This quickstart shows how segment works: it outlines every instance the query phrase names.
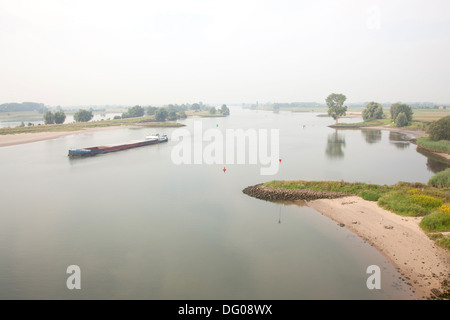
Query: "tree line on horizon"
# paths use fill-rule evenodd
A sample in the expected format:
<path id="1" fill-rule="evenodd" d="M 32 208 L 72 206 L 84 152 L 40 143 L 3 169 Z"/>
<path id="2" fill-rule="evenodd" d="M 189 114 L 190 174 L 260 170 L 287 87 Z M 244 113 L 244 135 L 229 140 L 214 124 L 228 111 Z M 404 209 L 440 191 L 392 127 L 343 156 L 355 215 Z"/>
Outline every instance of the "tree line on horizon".
<path id="1" fill-rule="evenodd" d="M 48 108 L 42 103 L 28 102 L 24 102 L 20 103 L 12 102 L 13 103 L 8 103 L 0 104 L 0 112 L 19 112 L 36 111 L 39 113 L 43 114 L 44 112 L 48 110 Z"/>
<path id="2" fill-rule="evenodd" d="M 186 111 L 191 110 L 195 112 L 205 110 L 212 114 L 220 113 L 226 116 L 230 114 L 229 108 L 224 104 L 219 108 L 203 105 L 200 101 L 200 103 L 177 105 L 179 104 L 170 104 L 166 106 L 160 107 L 148 106 L 145 108 L 141 106 L 137 105 L 130 108 L 120 116 L 115 116 L 114 119 L 126 118 L 130 118 L 141 117 L 145 115 L 151 116 L 155 116 L 155 121 L 174 121 L 178 119 L 183 119 L 187 117 Z"/>
<path id="3" fill-rule="evenodd" d="M 138 105 L 129 108 L 119 116 L 115 116 L 114 119 L 121 119 L 141 117 L 145 115 L 151 116 L 154 115 L 156 121 L 174 121 L 178 119 L 183 119 L 187 117 L 186 112 L 188 110 L 192 110 L 195 112 L 202 110 L 207 110 L 211 114 L 221 113 L 225 116 L 230 114 L 229 108 L 224 104 L 219 108 L 212 107 L 204 105 L 200 101 L 200 103 L 178 105 L 173 103 L 163 107 L 157 107 L 149 106 L 145 108 Z M 44 124 L 60 124 L 64 123 L 66 116 L 64 112 L 60 107 L 54 112 L 48 110 L 43 114 Z M 79 109 L 74 115 L 74 120 L 77 122 L 89 122 L 93 117 L 92 110 Z"/>

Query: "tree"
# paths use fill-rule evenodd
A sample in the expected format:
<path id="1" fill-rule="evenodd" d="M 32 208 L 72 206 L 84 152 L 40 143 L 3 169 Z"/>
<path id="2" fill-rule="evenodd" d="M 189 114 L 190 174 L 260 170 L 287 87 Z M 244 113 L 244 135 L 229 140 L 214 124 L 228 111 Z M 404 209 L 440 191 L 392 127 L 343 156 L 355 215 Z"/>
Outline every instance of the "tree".
<path id="1" fill-rule="evenodd" d="M 367 143 L 371 144 L 374 143 L 381 141 L 382 135 L 382 131 L 380 130 L 365 129 L 361 129 L 361 132 L 365 139 Z"/>
<path id="2" fill-rule="evenodd" d="M 158 109 L 157 107 L 148 106 L 146 110 L 147 115 L 154 115 L 155 113 Z"/>
<path id="3" fill-rule="evenodd" d="M 167 118 L 169 121 L 173 121 L 177 120 L 177 114 L 176 112 L 172 110 L 172 111 L 169 112 Z"/>
<path id="4" fill-rule="evenodd" d="M 230 110 L 229 109 L 226 105 L 227 104 L 223 104 L 221 107 L 220 111 L 223 115 L 228 116 L 230 114 Z"/>
<path id="5" fill-rule="evenodd" d="M 431 123 L 429 128 L 430 140 L 434 141 L 445 140 L 450 140 L 450 115 L 449 115 Z"/>
<path id="6" fill-rule="evenodd" d="M 196 111 L 200 110 L 201 106 L 199 105 L 201 104 L 195 103 L 193 105 L 192 103 L 191 109 L 195 111 Z"/>
<path id="7" fill-rule="evenodd" d="M 400 112 L 395 120 L 395 123 L 397 127 L 403 127 L 408 125 L 408 120 L 406 114 L 404 112 Z"/>
<path id="8" fill-rule="evenodd" d="M 412 121 L 412 118 L 413 112 L 410 106 L 405 104 L 399 103 L 395 103 L 391 105 L 390 110 L 391 115 L 391 119 L 396 120 L 396 119 L 401 112 L 405 113 L 405 115 L 407 119 L 408 122 Z"/>
<path id="9" fill-rule="evenodd" d="M 44 124 L 54 124 L 55 122 L 54 116 L 52 112 L 50 111 L 46 111 L 43 116 L 44 120 Z"/>
<path id="10" fill-rule="evenodd" d="M 345 116 L 347 110 L 347 106 L 342 106 L 346 99 L 346 96 L 342 94 L 338 94 L 332 93 L 326 99 L 326 103 L 328 107 L 328 115 L 332 117 L 336 120 L 336 124 L 338 123 L 338 119 L 343 116 Z"/>
<path id="11" fill-rule="evenodd" d="M 165 121 L 168 116 L 168 114 L 167 110 L 161 108 L 159 109 L 155 112 L 155 117 L 156 121 Z"/>
<path id="12" fill-rule="evenodd" d="M 66 116 L 64 112 L 62 111 L 58 111 L 54 113 L 54 121 L 56 124 L 60 124 L 64 123 L 64 122 L 66 118 Z"/>
<path id="13" fill-rule="evenodd" d="M 137 105 L 133 107 L 128 109 L 128 111 L 122 114 L 122 118 L 131 118 L 140 117 L 144 116 L 145 111 L 143 107 Z"/>
<path id="14" fill-rule="evenodd" d="M 187 116 L 184 110 L 178 111 L 178 114 L 177 114 L 180 119 L 184 119 L 188 117 Z"/>
<path id="15" fill-rule="evenodd" d="M 212 107 L 209 109 L 209 113 L 212 114 L 216 114 L 216 110 L 217 111 L 215 107 Z"/>
<path id="16" fill-rule="evenodd" d="M 370 102 L 365 106 L 367 107 L 363 110 L 362 115 L 364 120 L 377 119 L 382 119 L 383 117 L 383 106 L 378 103 L 374 102 Z"/>
<path id="17" fill-rule="evenodd" d="M 86 122 L 90 121 L 93 117 L 93 115 L 92 111 L 83 109 L 79 109 L 74 115 L 74 120 L 77 122 Z"/>

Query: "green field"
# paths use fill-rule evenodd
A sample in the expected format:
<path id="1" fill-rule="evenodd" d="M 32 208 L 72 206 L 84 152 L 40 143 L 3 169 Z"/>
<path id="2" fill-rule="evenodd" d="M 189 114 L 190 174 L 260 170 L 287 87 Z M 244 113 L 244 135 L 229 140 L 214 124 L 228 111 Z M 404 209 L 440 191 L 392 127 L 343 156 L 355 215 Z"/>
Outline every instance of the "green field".
<path id="1" fill-rule="evenodd" d="M 444 110 L 436 109 L 413 109 L 413 120 L 428 123 L 438 120 L 446 116 L 450 115 L 450 109 L 442 109 Z"/>

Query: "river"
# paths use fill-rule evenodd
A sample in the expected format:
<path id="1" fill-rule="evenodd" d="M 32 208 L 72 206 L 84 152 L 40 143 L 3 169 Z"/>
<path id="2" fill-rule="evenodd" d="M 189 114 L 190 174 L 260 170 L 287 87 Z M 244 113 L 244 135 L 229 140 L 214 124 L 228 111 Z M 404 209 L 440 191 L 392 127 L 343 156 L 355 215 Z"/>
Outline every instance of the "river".
<path id="1" fill-rule="evenodd" d="M 416 150 L 401 134 L 376 130 L 335 130 L 327 127 L 334 121 L 311 112 L 300 113 L 260 111 L 231 107 L 231 116 L 223 118 L 191 118 L 181 121 L 187 125 L 181 129 L 194 134 L 196 124 L 201 124 L 203 130 L 213 129 L 224 133 L 228 129 L 270 129 L 279 131 L 279 168 L 275 175 L 261 175 L 261 164 L 175 164 L 172 151 L 181 143 L 171 138 L 180 128 L 122 129 L 73 134 L 56 139 L 0 148 L 1 205 L 0 222 L 0 299 L 335 299 L 413 299 L 410 287 L 400 280 L 401 275 L 378 251 L 344 228 L 310 208 L 263 201 L 246 196 L 241 190 L 247 186 L 267 181 L 288 179 L 357 181 L 391 185 L 400 181 L 425 182 L 445 165 L 437 164 Z M 141 138 L 156 132 L 169 135 L 169 142 L 89 158 L 71 159 L 67 156 L 68 149 L 116 143 Z M 69 276 L 66 272 L 69 265 L 78 265 L 81 271 L 81 289 L 69 290 L 65 284 Z M 381 266 L 381 290 L 367 288 L 367 268 L 371 265 Z M 348 118 L 341 121 L 360 122 L 359 118 Z"/>

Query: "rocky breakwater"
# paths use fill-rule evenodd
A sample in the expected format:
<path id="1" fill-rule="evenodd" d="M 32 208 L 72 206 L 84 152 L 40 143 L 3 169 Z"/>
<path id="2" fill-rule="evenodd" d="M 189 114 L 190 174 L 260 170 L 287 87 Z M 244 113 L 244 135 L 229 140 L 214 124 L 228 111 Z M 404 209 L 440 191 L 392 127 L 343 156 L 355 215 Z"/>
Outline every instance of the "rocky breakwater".
<path id="1" fill-rule="evenodd" d="M 292 189 L 274 188 L 266 187 L 262 184 L 257 184 L 259 185 L 250 186 L 243 189 L 243 193 L 256 198 L 269 201 L 289 201 L 300 200 L 307 201 L 319 199 L 332 199 L 344 197 L 350 195 L 343 193 L 337 192 L 333 192 L 317 191 L 305 189 Z"/>

